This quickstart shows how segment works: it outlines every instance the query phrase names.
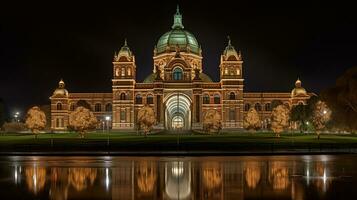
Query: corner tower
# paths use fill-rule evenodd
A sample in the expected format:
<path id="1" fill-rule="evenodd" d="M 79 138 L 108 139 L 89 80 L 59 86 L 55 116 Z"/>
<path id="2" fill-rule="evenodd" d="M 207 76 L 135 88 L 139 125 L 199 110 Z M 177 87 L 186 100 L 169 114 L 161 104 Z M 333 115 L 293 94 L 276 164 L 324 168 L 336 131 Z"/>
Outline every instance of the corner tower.
<path id="1" fill-rule="evenodd" d="M 237 52 L 231 42 L 230 38 L 228 36 L 228 44 L 221 56 L 220 63 L 220 76 L 223 95 L 223 128 L 243 128 L 243 82 L 242 66 L 243 62 L 242 57 L 240 52 Z"/>
<path id="2" fill-rule="evenodd" d="M 113 129 L 134 129 L 134 90 L 135 86 L 136 70 L 135 57 L 127 44 L 126 40 L 118 53 L 115 53 L 113 61 L 113 77 L 112 81 L 113 103 L 113 110 L 112 123 Z"/>

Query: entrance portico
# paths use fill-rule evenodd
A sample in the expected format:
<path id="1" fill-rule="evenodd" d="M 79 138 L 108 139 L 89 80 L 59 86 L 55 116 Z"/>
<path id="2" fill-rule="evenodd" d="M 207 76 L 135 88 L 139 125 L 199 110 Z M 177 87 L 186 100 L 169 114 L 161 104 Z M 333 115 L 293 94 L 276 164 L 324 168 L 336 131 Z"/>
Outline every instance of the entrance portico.
<path id="1" fill-rule="evenodd" d="M 191 128 L 191 98 L 187 95 L 183 93 L 176 92 L 169 95 L 168 96 L 166 101 L 165 102 L 165 128 L 168 130 L 190 130 Z"/>

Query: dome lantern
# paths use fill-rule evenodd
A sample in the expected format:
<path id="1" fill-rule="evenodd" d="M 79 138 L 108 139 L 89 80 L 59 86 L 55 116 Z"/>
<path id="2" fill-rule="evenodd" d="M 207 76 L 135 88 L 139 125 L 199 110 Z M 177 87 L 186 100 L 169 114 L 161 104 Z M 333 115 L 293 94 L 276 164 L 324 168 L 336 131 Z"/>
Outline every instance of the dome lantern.
<path id="1" fill-rule="evenodd" d="M 170 31 L 167 32 L 160 37 L 157 43 L 156 48 L 156 55 L 159 55 L 163 53 L 172 52 L 176 52 L 178 46 L 180 50 L 180 52 L 183 52 L 195 54 L 201 56 L 200 51 L 200 47 L 194 35 L 188 31 L 184 30 L 184 27 L 182 23 L 182 16 L 179 10 L 178 6 L 176 12 L 174 15 L 173 24 Z"/>
<path id="2" fill-rule="evenodd" d="M 302 84 L 299 78 L 298 78 L 295 83 L 295 87 L 292 91 L 291 93 L 291 97 L 294 97 L 292 98 L 299 96 L 306 96 L 307 94 L 306 90 L 302 87 Z"/>

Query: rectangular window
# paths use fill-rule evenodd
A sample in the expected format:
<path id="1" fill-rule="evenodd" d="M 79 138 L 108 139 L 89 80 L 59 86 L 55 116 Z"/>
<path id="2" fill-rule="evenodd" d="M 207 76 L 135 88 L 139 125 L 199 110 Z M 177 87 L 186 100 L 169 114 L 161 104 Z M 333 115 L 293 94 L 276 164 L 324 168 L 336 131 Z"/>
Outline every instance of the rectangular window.
<path id="1" fill-rule="evenodd" d="M 121 110 L 120 115 L 120 119 L 121 121 L 125 121 L 126 119 L 126 114 L 125 110 Z"/>
<path id="2" fill-rule="evenodd" d="M 233 121 L 236 120 L 236 115 L 235 117 L 236 112 L 235 114 L 235 109 L 230 109 L 229 112 L 229 120 Z"/>

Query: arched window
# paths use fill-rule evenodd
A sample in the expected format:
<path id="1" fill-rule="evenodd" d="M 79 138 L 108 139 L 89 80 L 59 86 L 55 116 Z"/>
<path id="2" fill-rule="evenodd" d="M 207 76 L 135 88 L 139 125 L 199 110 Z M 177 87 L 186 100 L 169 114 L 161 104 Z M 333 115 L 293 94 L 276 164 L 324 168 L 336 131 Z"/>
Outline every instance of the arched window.
<path id="1" fill-rule="evenodd" d="M 125 68 L 123 66 L 121 69 L 121 76 L 125 76 Z"/>
<path id="2" fill-rule="evenodd" d="M 57 106 L 57 110 L 62 110 L 63 109 L 62 104 L 63 103 L 57 103 L 56 108 Z"/>
<path id="3" fill-rule="evenodd" d="M 173 72 L 173 80 L 182 80 L 183 78 L 183 73 L 181 68 L 178 67 L 174 69 Z"/>
<path id="4" fill-rule="evenodd" d="M 100 103 L 96 103 L 95 106 L 95 112 L 101 112 L 101 104 Z"/>
<path id="5" fill-rule="evenodd" d="M 131 76 L 131 68 L 128 68 L 127 71 L 128 76 Z"/>
<path id="6" fill-rule="evenodd" d="M 152 95 L 148 95 L 147 98 L 147 104 L 153 104 L 154 103 L 153 100 L 153 96 Z"/>
<path id="7" fill-rule="evenodd" d="M 235 109 L 230 109 L 229 112 L 229 120 L 235 120 L 236 119 L 235 114 Z"/>
<path id="8" fill-rule="evenodd" d="M 106 112 L 111 112 L 112 110 L 112 105 L 113 104 L 110 103 L 106 104 L 105 109 Z"/>
<path id="9" fill-rule="evenodd" d="M 271 111 L 271 105 L 272 104 L 269 103 L 265 104 L 265 111 Z"/>
<path id="10" fill-rule="evenodd" d="M 244 105 L 244 111 L 249 111 L 250 107 L 250 103 L 249 105 L 248 103 Z"/>
<path id="11" fill-rule="evenodd" d="M 224 70 L 224 74 L 227 75 L 228 75 L 228 70 L 227 66 Z"/>
<path id="12" fill-rule="evenodd" d="M 74 111 L 75 109 L 75 103 L 71 103 L 70 106 L 70 111 Z"/>
<path id="13" fill-rule="evenodd" d="M 237 75 L 240 75 L 240 69 L 237 69 Z"/>
<path id="14" fill-rule="evenodd" d="M 203 97 L 203 104 L 209 104 L 210 102 L 210 98 L 208 94 L 205 94 Z"/>
<path id="15" fill-rule="evenodd" d="M 235 93 L 234 92 L 230 92 L 229 96 L 229 100 L 235 100 Z"/>
<path id="16" fill-rule="evenodd" d="M 257 111 L 261 111 L 261 107 L 260 103 L 256 103 L 255 106 L 255 110 Z"/>
<path id="17" fill-rule="evenodd" d="M 126 94 L 125 93 L 121 93 L 120 96 L 120 100 L 126 100 Z"/>
<path id="18" fill-rule="evenodd" d="M 140 94 L 139 94 L 137 95 L 136 96 L 136 102 L 135 100 L 136 104 L 142 104 L 142 98 Z"/>
<path id="19" fill-rule="evenodd" d="M 215 94 L 214 97 L 214 104 L 220 104 L 220 95 L 219 94 Z"/>

